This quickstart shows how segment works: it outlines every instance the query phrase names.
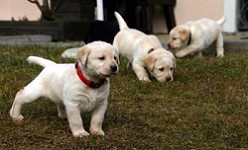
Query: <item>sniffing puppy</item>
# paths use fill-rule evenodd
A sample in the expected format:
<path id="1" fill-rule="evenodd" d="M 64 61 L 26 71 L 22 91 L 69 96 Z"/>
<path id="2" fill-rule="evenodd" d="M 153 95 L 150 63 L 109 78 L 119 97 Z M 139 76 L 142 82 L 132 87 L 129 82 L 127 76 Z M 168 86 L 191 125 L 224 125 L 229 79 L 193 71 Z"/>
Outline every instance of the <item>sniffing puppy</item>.
<path id="1" fill-rule="evenodd" d="M 120 31 L 117 34 L 114 39 L 113 45 L 117 48 L 121 56 L 126 57 L 132 65 L 132 67 L 137 76 L 139 80 L 144 81 L 150 81 L 149 76 L 155 77 L 158 81 L 163 82 L 173 81 L 173 73 L 176 66 L 175 59 L 172 53 L 166 50 L 162 47 L 160 42 L 156 36 L 152 35 L 148 35 L 135 29 L 128 28 L 127 24 L 124 20 L 119 14 L 120 13 L 115 12 L 115 15 L 119 24 Z"/>
<path id="2" fill-rule="evenodd" d="M 10 112 L 12 119 L 16 121 L 20 121 L 24 118 L 21 114 L 21 109 L 23 104 L 32 102 L 40 97 L 47 97 L 57 104 L 58 116 L 63 118 L 67 116 L 70 128 L 74 137 L 82 137 L 90 134 L 84 129 L 81 116 L 81 112 L 91 112 L 92 115 L 90 129 L 90 133 L 96 135 L 104 135 L 102 128 L 103 121 L 105 112 L 107 108 L 107 101 L 109 94 L 109 76 L 116 75 L 119 69 L 118 64 L 118 54 L 116 49 L 108 43 L 98 41 L 86 45 L 81 48 L 77 54 L 78 58 L 75 64 L 58 64 L 52 61 L 40 57 L 32 56 L 28 57 L 27 61 L 44 67 L 41 73 L 30 83 L 17 93 Z"/>
<path id="3" fill-rule="evenodd" d="M 170 31 L 169 38 L 168 47 L 171 49 L 176 50 L 175 56 L 179 57 L 183 57 L 193 53 L 199 55 L 197 56 L 202 56 L 202 50 L 210 46 L 213 42 L 216 42 L 216 47 L 217 57 L 224 57 L 223 40 L 221 25 L 225 22 L 225 17 L 223 17 L 217 21 L 214 21 L 210 19 L 206 19 L 206 18 L 191 22 L 189 22 L 185 24 L 177 26 Z"/>

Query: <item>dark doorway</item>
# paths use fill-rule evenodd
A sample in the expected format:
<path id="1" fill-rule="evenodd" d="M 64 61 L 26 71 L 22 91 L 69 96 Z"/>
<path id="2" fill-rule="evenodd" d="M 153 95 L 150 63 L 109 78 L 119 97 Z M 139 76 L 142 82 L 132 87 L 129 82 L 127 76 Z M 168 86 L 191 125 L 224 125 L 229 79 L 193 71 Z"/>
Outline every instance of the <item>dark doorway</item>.
<path id="1" fill-rule="evenodd" d="M 239 0 L 238 7 L 238 30 L 241 31 L 248 31 L 248 1 L 246 0 Z"/>
<path id="2" fill-rule="evenodd" d="M 152 25 L 152 11 L 155 6 L 159 5 L 163 6 L 165 18 L 167 25 L 168 31 L 176 25 L 175 20 L 174 11 L 174 7 L 176 4 L 176 0 L 103 0 L 104 10 L 104 20 L 106 21 L 115 22 L 116 20 L 114 16 L 114 11 L 118 11 L 122 16 L 127 23 L 129 27 L 138 29 L 146 33 L 151 33 L 153 32 Z"/>

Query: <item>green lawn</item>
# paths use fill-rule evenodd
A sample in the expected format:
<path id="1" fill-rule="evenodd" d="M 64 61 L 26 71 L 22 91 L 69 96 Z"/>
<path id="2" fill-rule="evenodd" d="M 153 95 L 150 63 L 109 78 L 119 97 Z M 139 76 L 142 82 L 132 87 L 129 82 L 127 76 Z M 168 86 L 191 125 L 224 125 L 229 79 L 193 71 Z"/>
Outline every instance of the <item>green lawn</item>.
<path id="1" fill-rule="evenodd" d="M 23 87 L 33 79 L 42 70 L 41 66 L 31 65 L 26 62 L 26 58 L 30 55 L 36 55 L 51 59 L 57 62 L 74 62 L 74 60 L 60 58 L 60 54 L 64 51 L 64 48 L 48 48 L 33 46 L 16 47 L 12 46 L 0 46 L 0 81 L 1 85 L 0 94 L 0 149 L 109 149 L 205 149 L 231 149 L 248 148 L 248 52 L 243 52 L 235 53 L 227 52 L 223 59 L 218 59 L 213 56 L 206 56 L 200 59 L 177 59 L 177 68 L 175 74 L 175 81 L 167 83 L 159 83 L 155 81 L 148 83 L 144 83 L 137 80 L 133 72 L 127 69 L 125 61 L 121 59 L 120 71 L 118 75 L 111 79 L 111 87 L 108 110 L 104 120 L 103 129 L 106 135 L 103 137 L 91 136 L 79 139 L 72 136 L 67 121 L 57 117 L 57 112 L 56 107 L 53 103 L 46 99 L 40 99 L 30 104 L 24 105 L 23 112 L 25 119 L 22 124 L 14 124 L 9 116 L 9 111 L 17 91 Z M 88 130 L 90 117 L 87 114 L 83 116 L 86 129 Z"/>

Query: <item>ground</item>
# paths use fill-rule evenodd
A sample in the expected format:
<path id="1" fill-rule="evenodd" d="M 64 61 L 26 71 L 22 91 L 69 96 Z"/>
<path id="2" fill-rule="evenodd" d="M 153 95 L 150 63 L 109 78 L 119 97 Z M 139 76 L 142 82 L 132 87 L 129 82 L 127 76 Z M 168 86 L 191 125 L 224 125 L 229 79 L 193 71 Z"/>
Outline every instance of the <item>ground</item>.
<path id="1" fill-rule="evenodd" d="M 247 91 L 248 87 L 248 51 L 238 51 L 240 52 L 227 51 L 226 56 L 222 59 L 218 59 L 212 54 L 203 57 L 199 59 L 188 58 L 182 59 L 177 59 L 177 68 L 175 72 L 175 81 L 167 83 L 159 83 L 154 80 L 148 83 L 138 81 L 133 71 L 126 68 L 126 62 L 122 57 L 119 75 L 111 79 L 111 86 L 108 109 L 103 125 L 103 129 L 106 135 L 103 137 L 91 136 L 79 139 L 73 137 L 69 129 L 68 121 L 58 118 L 56 107 L 53 103 L 46 99 L 42 98 L 35 102 L 25 105 L 23 111 L 25 118 L 24 122 L 20 124 L 14 124 L 8 114 L 17 91 L 22 88 L 34 78 L 42 69 L 41 66 L 31 65 L 26 62 L 26 58 L 30 55 L 36 55 L 51 59 L 57 62 L 74 62 L 74 60 L 61 58 L 60 54 L 65 50 L 65 47 L 18 46 L 0 46 L 0 81 L 1 85 L 0 94 L 0 149 L 231 149 L 239 149 L 248 147 L 248 95 Z M 83 115 L 85 128 L 89 130 L 89 114 Z"/>

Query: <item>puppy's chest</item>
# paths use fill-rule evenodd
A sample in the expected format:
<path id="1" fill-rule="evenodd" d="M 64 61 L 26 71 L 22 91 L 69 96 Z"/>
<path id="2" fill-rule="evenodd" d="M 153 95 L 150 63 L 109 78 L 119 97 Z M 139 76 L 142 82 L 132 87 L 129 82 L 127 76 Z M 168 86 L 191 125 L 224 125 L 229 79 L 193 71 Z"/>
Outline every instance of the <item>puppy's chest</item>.
<path id="1" fill-rule="evenodd" d="M 92 89 L 85 91 L 79 95 L 78 96 L 77 101 L 78 99 L 78 104 L 81 110 L 84 111 L 90 111 L 94 109 L 97 105 L 100 105 L 104 103 L 107 99 L 109 94 L 108 89 L 104 88 L 106 89 L 102 89 L 96 90 Z"/>

